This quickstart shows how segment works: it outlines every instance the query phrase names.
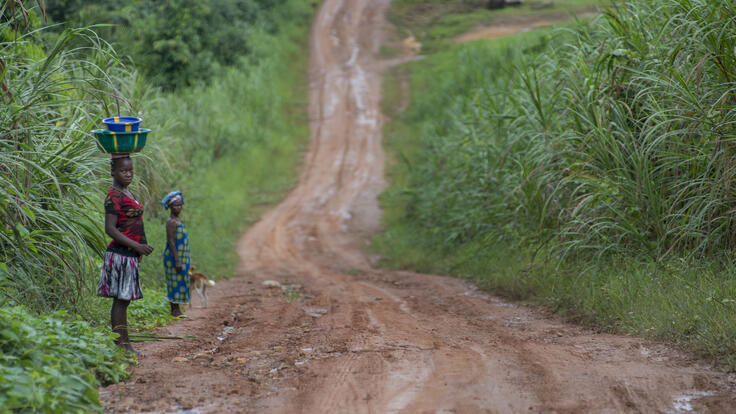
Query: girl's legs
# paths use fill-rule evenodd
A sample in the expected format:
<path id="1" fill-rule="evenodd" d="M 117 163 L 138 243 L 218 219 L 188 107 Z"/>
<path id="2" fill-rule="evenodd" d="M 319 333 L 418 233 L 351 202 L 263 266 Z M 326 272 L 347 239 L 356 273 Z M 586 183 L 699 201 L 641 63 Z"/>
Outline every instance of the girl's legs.
<path id="1" fill-rule="evenodd" d="M 127 315 L 127 308 L 130 302 L 131 301 L 114 298 L 111 313 L 111 323 L 113 332 L 117 333 L 119 336 L 116 342 L 117 345 L 122 347 L 131 352 L 137 353 L 130 343 L 128 334 Z"/>
<path id="2" fill-rule="evenodd" d="M 178 303 L 176 303 L 170 302 L 171 311 L 171 315 L 174 317 L 177 317 L 182 315 L 183 314 Z"/>

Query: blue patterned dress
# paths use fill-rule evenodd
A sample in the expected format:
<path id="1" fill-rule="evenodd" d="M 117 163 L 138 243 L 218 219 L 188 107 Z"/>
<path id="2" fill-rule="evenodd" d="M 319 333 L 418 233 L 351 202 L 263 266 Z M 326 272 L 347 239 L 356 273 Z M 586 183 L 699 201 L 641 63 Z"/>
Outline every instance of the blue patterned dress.
<path id="1" fill-rule="evenodd" d="M 188 235 L 184 223 L 177 224 L 175 237 L 176 239 L 175 245 L 177 250 L 177 254 L 181 261 L 183 268 L 181 272 L 176 272 L 175 261 L 168 242 L 163 252 L 163 262 L 165 270 L 168 300 L 173 303 L 190 303 L 189 277 L 190 259 L 190 250 L 188 240 Z"/>

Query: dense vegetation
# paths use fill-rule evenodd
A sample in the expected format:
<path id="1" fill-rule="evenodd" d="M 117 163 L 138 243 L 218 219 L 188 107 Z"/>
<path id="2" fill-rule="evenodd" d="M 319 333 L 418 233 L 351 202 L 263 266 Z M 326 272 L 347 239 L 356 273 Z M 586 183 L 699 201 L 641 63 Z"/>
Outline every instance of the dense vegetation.
<path id="1" fill-rule="evenodd" d="M 117 381 L 128 377 L 126 366 L 115 348 L 109 345 L 112 335 L 90 327 L 87 322 L 71 319 L 63 312 L 38 317 L 30 314 L 21 307 L 2 307 L 0 311 L 0 406 L 3 412 L 52 412 L 57 413 L 88 412 L 99 405 L 98 393 L 95 385 L 98 379 L 104 383 Z"/>
<path id="2" fill-rule="evenodd" d="M 191 67 L 179 62 L 173 72 L 155 73 L 164 54 L 142 47 L 158 38 L 172 38 L 164 2 L 121 1 L 104 12 L 132 12 L 134 6 L 148 5 L 146 41 L 138 37 L 142 32 L 104 26 L 75 29 L 76 24 L 93 23 L 91 10 L 101 2 L 47 2 L 49 23 L 43 21 L 42 2 L 6 0 L 0 13 L 0 234 L 0 356 L 2 407 L 21 412 L 87 412 L 100 410 L 96 387 L 99 382 L 116 381 L 123 376 L 127 357 L 114 347 L 109 329 L 109 301 L 94 296 L 99 273 L 99 260 L 107 242 L 102 226 L 102 200 L 109 184 L 109 158 L 98 151 L 89 130 L 100 127 L 100 118 L 116 114 L 142 115 L 146 126 L 154 130 L 143 153 L 134 156 L 136 178 L 131 190 L 145 201 L 147 235 L 156 252 L 141 263 L 145 299 L 134 302 L 128 310 L 135 334 L 170 320 L 161 287 L 163 282 L 158 256 L 164 244 L 163 222 L 166 214 L 157 203 L 167 191 L 180 187 L 186 195 L 184 218 L 192 234 L 193 261 L 214 279 L 234 275 L 234 243 L 244 226 L 256 219 L 260 208 L 278 199 L 293 181 L 301 142 L 307 136 L 303 79 L 306 61 L 302 45 L 314 7 L 302 0 L 279 2 L 227 2 L 229 8 L 212 9 L 221 2 L 168 2 L 199 23 L 211 17 L 208 27 L 196 28 L 200 44 L 185 36 L 197 65 L 208 62 L 213 66 Z M 224 61 L 214 55 L 218 36 L 236 35 L 243 37 L 233 40 L 235 49 Z M 52 25 L 52 20 L 66 17 L 75 19 L 62 25 Z M 154 86 L 155 82 L 174 91 L 166 92 Z M 58 5 L 69 7 L 59 15 Z"/>
<path id="3" fill-rule="evenodd" d="M 376 245 L 391 256 L 394 265 L 449 272 L 477 279 L 480 283 L 516 297 L 532 298 L 602 327 L 668 338 L 694 346 L 734 365 L 736 330 L 731 258 L 735 248 L 736 162 L 734 147 L 736 68 L 735 43 L 736 11 L 732 2 L 705 0 L 615 2 L 591 23 L 581 23 L 557 32 L 544 31 L 508 39 L 455 46 L 410 66 L 413 92 L 410 109 L 388 128 L 389 143 L 404 160 L 393 168 L 394 189 L 385 195 L 389 231 Z M 422 258 L 429 252 L 438 253 L 434 262 Z"/>
<path id="4" fill-rule="evenodd" d="M 133 59 L 137 68 L 143 72 L 148 80 L 169 89 L 204 82 L 223 73 L 224 68 L 238 63 L 238 59 L 256 48 L 254 34 L 264 29 L 270 33 L 276 33 L 278 27 L 276 19 L 279 13 L 273 8 L 277 2 L 273 0 L 104 0 L 100 1 L 78 0 L 46 0 L 47 15 L 54 21 L 75 27 L 96 25 L 95 31 L 113 44 L 120 55 Z"/>
<path id="5" fill-rule="evenodd" d="M 78 145 L 88 141 L 88 133 L 104 114 L 121 78 L 130 75 L 118 62 L 113 50 L 99 40 L 92 31 L 83 29 L 63 31 L 49 48 L 35 41 L 32 35 L 17 36 L 10 18 L 0 25 L 3 74 L 0 117 L 2 124 L 0 132 L 0 263 L 0 281 L 3 285 L 3 298 L 41 310 L 49 310 L 61 307 L 75 308 L 80 303 L 86 274 L 93 273 L 96 266 L 94 256 L 75 252 L 91 252 L 104 246 L 104 237 L 95 223 L 100 213 L 89 208 L 91 199 L 100 188 L 103 176 L 94 145 Z M 68 48 L 73 39 L 84 46 Z"/>

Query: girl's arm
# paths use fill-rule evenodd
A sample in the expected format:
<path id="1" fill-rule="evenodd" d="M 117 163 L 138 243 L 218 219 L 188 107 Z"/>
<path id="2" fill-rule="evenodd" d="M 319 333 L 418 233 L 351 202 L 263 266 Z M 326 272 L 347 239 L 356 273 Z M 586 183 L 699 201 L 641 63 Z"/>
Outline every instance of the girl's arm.
<path id="1" fill-rule="evenodd" d="M 176 247 L 176 232 L 177 224 L 173 219 L 168 219 L 166 224 L 166 228 L 167 242 L 175 262 L 175 267 L 178 273 L 183 270 L 183 266 L 178 255 Z"/>
<path id="2" fill-rule="evenodd" d="M 141 255 L 149 255 L 153 250 L 152 246 L 145 244 L 140 244 L 129 238 L 119 231 L 116 226 L 117 218 L 116 214 L 105 214 L 105 231 L 113 240 L 122 245 L 131 248 Z"/>

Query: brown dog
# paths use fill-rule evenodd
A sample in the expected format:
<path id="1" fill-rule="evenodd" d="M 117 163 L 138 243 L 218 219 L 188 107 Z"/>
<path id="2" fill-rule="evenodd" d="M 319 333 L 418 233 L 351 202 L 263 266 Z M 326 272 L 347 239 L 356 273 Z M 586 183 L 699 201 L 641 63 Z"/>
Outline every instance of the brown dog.
<path id="1" fill-rule="evenodd" d="M 208 304 L 208 297 L 206 291 L 207 286 L 215 286 L 215 282 L 211 280 L 205 275 L 201 273 L 192 273 L 191 271 L 196 269 L 195 265 L 190 267 L 190 286 L 193 287 L 196 292 L 200 298 L 200 307 L 206 308 Z M 191 294 L 189 307 L 192 308 L 191 301 Z"/>

